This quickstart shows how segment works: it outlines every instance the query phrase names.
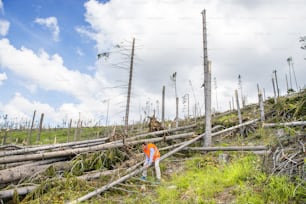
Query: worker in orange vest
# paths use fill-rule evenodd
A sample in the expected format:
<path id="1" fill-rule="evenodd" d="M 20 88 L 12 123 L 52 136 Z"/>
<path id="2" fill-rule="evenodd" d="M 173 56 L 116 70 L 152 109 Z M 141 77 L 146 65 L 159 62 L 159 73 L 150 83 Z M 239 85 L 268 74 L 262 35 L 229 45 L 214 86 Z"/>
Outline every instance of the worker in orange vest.
<path id="1" fill-rule="evenodd" d="M 154 162 L 155 167 L 156 177 L 158 181 L 159 182 L 161 178 L 161 174 L 159 165 L 160 157 L 160 153 L 158 149 L 155 144 L 149 143 L 144 143 L 146 142 L 142 143 L 142 148 L 145 155 L 145 158 L 144 167 L 146 167 L 143 171 L 142 175 L 142 179 L 145 180 L 146 180 L 147 174 L 147 168 Z"/>

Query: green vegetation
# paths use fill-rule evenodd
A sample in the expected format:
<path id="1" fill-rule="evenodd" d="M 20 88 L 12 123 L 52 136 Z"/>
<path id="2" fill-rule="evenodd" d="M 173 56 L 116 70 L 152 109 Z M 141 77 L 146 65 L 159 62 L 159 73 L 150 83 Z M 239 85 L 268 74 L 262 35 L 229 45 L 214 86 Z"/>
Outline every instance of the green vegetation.
<path id="1" fill-rule="evenodd" d="M 150 177 L 148 182 L 143 182 L 134 179 L 123 184 L 125 191 L 115 188 L 84 203 L 119 203 L 124 200 L 127 203 L 171 203 L 233 203 L 237 204 L 254 203 L 264 204 L 269 203 L 305 203 L 306 194 L 305 189 L 300 179 L 300 185 L 296 185 L 286 177 L 282 176 L 269 176 L 262 172 L 260 166 L 262 161 L 257 155 L 245 153 L 232 153 L 226 163 L 219 157 L 224 153 L 219 152 L 203 155 L 195 155 L 183 163 L 181 163 L 183 170 L 176 173 L 164 175 L 165 179 L 160 185 L 154 185 L 154 175 L 149 173 Z M 38 189 L 26 196 L 22 203 L 63 203 L 95 190 L 96 187 L 101 187 L 107 183 L 109 177 L 103 177 L 94 182 L 87 182 L 79 180 L 72 176 L 69 176 L 65 179 L 49 179 L 42 183 Z M 173 165 L 171 161 L 166 160 L 162 165 L 163 173 L 169 168 L 181 168 L 177 164 Z M 145 186 L 146 190 L 141 189 Z"/>

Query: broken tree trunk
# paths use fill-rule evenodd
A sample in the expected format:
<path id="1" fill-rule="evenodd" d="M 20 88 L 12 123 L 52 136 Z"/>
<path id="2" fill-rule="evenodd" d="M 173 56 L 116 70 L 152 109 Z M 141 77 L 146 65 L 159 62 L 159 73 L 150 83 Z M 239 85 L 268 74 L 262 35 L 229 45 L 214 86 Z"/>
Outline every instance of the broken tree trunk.
<path id="1" fill-rule="evenodd" d="M 97 195 L 105 191 L 118 184 L 143 171 L 146 167 L 142 167 L 120 178 L 119 179 L 104 186 L 95 190 L 95 191 L 89 193 L 73 201 L 66 203 L 69 204 L 75 204 L 89 199 L 96 195 Z M 186 142 L 179 147 L 169 152 L 161 157 L 160 160 L 161 161 L 172 155 L 177 152 L 183 149 L 189 145 L 204 137 L 205 133 L 204 133 Z M 213 136 L 224 133 L 230 131 L 231 131 L 242 126 L 248 125 L 254 123 L 258 121 L 258 119 L 257 119 L 250 121 L 233 127 L 214 133 L 212 133 L 212 137 Z"/>
<path id="2" fill-rule="evenodd" d="M 294 121 L 294 122 L 278 123 L 264 123 L 263 126 L 265 128 L 273 127 L 277 127 L 292 126 L 302 126 L 306 125 L 306 121 Z"/>
<path id="3" fill-rule="evenodd" d="M 220 146 L 216 146 L 218 147 L 190 147 L 184 148 L 185 150 L 202 151 L 255 151 L 265 150 L 269 149 L 265 146 L 230 146 L 226 147 Z"/>
<path id="4" fill-rule="evenodd" d="M 40 160 L 53 158 L 62 157 L 66 157 L 73 156 L 80 153 L 98 151 L 112 148 L 116 148 L 124 146 L 124 145 L 121 140 L 121 142 L 117 142 L 98 145 L 96 146 L 73 149 L 69 149 L 60 151 L 50 152 L 41 153 L 25 155 L 16 155 L 8 156 L 1 158 L 0 163 L 1 164 L 11 163 L 15 162 L 33 160 Z M 128 142 L 126 142 L 126 145 L 133 145 L 140 144 L 143 142 L 158 142 L 164 140 L 171 140 L 183 138 L 190 137 L 194 135 L 194 131 L 190 133 L 186 133 L 170 136 L 140 140 Z"/>

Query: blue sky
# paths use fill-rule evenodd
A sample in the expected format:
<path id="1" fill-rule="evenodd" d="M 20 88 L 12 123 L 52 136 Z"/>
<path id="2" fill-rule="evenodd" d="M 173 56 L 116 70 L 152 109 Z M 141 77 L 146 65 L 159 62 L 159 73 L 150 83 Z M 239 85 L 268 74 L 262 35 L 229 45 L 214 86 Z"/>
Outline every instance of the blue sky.
<path id="1" fill-rule="evenodd" d="M 132 38 L 136 37 L 135 63 L 133 77 L 130 123 L 142 120 L 155 111 L 160 118 L 162 85 L 166 87 L 166 118 L 173 119 L 175 112 L 175 102 L 174 85 L 169 76 L 177 71 L 177 85 L 180 102 L 180 118 L 185 118 L 187 106 L 181 98 L 189 93 L 190 105 L 190 115 L 195 115 L 195 104 L 198 104 L 197 114 L 203 114 L 203 90 L 201 86 L 203 82 L 202 24 L 201 11 L 205 8 L 207 12 L 208 46 L 208 54 L 212 64 L 213 86 L 212 101 L 214 109 L 220 111 L 227 110 L 234 94 L 234 90 L 238 88 L 238 75 L 242 76 L 243 94 L 249 104 L 257 101 L 257 83 L 264 90 L 266 97 L 273 97 L 271 78 L 273 69 L 277 70 L 280 90 L 283 96 L 286 92 L 285 76 L 291 76 L 292 89 L 299 89 L 305 87 L 306 75 L 306 52 L 300 49 L 299 37 L 306 35 L 306 5 L 301 1 L 272 0 L 266 1 L 258 0 L 250 2 L 237 0 L 225 1 L 196 1 L 168 0 L 134 1 L 113 0 L 109 1 L 88 0 L 0 0 L 0 118 L 7 114 L 10 120 L 25 121 L 32 119 L 33 110 L 37 110 L 37 115 L 45 113 L 45 125 L 50 124 L 55 125 L 70 119 L 77 121 L 79 117 L 89 125 L 97 123 L 121 124 L 125 113 L 129 60 Z M 293 60 L 293 69 L 290 73 L 286 59 L 291 56 Z M 111 52 L 108 58 L 97 58 L 97 53 Z"/>

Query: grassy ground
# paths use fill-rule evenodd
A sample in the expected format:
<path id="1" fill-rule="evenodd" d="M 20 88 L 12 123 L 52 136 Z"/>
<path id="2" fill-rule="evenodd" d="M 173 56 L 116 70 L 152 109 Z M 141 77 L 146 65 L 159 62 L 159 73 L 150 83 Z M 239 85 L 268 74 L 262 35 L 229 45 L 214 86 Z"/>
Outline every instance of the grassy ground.
<path id="1" fill-rule="evenodd" d="M 216 152 L 214 153 L 189 155 L 188 157 L 182 157 L 179 155 L 164 160 L 161 164 L 162 175 L 163 179 L 161 183 L 156 184 L 153 169 L 149 169 L 147 181 L 140 181 L 140 175 L 134 177 L 102 194 L 94 197 L 85 203 L 125 203 L 129 204 L 155 203 L 166 204 L 187 203 L 232 203 L 239 204 L 252 203 L 256 204 L 277 203 L 283 203 L 298 204 L 306 202 L 306 192 L 302 181 L 291 182 L 288 177 L 280 176 L 269 176 L 262 171 L 262 157 L 252 153 L 240 152 L 226 154 L 222 152 Z M 109 180 L 117 180 L 116 174 L 112 177 L 103 177 L 93 182 L 80 181 L 73 177 L 69 177 L 65 180 L 57 180 L 51 176 L 39 190 L 28 195 L 21 203 L 63 203 L 77 198 L 92 191 L 96 188 L 107 184 Z"/>

